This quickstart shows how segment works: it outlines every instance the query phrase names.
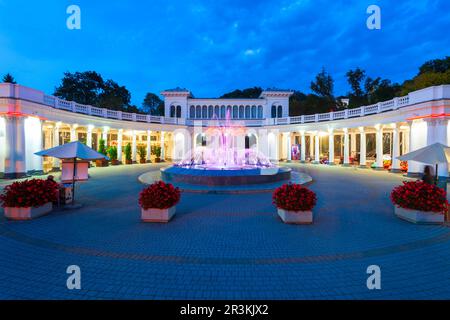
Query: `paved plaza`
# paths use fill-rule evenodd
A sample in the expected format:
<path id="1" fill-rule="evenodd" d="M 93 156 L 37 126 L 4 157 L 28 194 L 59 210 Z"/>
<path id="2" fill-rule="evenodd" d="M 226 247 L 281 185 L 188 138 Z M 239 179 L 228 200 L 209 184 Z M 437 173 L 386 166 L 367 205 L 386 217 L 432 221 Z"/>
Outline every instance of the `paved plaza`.
<path id="1" fill-rule="evenodd" d="M 217 194 L 183 193 L 175 218 L 168 224 L 141 223 L 137 195 L 143 187 L 137 177 L 150 170 L 159 170 L 161 165 L 148 164 L 90 169 L 90 181 L 79 185 L 76 198 L 84 205 L 82 209 L 71 211 L 59 211 L 33 221 L 13 222 L 0 218 L 0 299 L 364 299 L 450 299 L 450 227 L 415 225 L 395 218 L 389 196 L 390 191 L 404 179 L 401 175 L 362 169 L 293 164 L 288 165 L 313 177 L 313 181 L 308 187 L 317 193 L 318 203 L 314 211 L 314 224 L 301 226 L 283 224 L 277 216 L 269 193 L 241 194 Z M 70 264 L 81 267 L 81 290 L 68 290 L 66 269 Z M 381 269 L 381 290 L 367 290 L 368 265 L 378 265 Z"/>

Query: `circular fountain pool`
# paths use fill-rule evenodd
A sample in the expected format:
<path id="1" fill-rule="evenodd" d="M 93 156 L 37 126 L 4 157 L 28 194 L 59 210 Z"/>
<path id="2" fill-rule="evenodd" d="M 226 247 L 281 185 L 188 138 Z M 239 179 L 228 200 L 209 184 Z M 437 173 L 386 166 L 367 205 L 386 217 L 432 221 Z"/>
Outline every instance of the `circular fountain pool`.
<path id="1" fill-rule="evenodd" d="M 202 166 L 185 168 L 180 166 L 173 166 L 171 167 L 161 169 L 161 177 L 165 182 L 211 186 L 229 186 L 263 184 L 272 183 L 285 180 L 288 181 L 291 177 L 291 169 L 278 167 L 257 167 L 247 166 L 223 169 L 211 167 L 206 167 Z"/>
<path id="2" fill-rule="evenodd" d="M 291 168 L 281 167 L 275 165 L 253 145 L 247 144 L 248 136 L 244 128 L 232 125 L 229 121 L 229 113 L 227 113 L 226 121 L 223 125 L 218 124 L 207 128 L 201 135 L 201 144 L 185 154 L 182 160 L 172 166 L 160 169 L 160 177 L 163 181 L 171 183 L 185 191 L 218 192 L 265 192 L 274 189 L 287 182 L 306 183 L 312 181 L 308 175 L 296 172 L 291 174 Z M 146 184 L 155 179 L 154 171 L 141 176 L 139 180 Z"/>

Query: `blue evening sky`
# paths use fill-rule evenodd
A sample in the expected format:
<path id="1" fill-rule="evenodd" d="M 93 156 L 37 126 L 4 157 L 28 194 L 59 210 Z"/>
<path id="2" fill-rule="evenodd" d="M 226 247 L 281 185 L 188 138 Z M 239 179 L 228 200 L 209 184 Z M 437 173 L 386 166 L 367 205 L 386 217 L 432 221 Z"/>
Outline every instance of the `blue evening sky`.
<path id="1" fill-rule="evenodd" d="M 253 86 L 286 88 L 309 92 L 309 83 L 324 66 L 335 78 L 335 95 L 346 94 L 349 89 L 345 76 L 345 71 L 358 66 L 366 70 L 373 77 L 379 76 L 400 82 L 415 75 L 419 66 L 425 61 L 450 55 L 450 1 L 446 0 L 346 0 L 275 0 L 271 1 L 221 0 L 208 1 L 168 0 L 129 1 L 121 0 L 58 0 L 40 1 L 0 0 L 0 74 L 11 72 L 21 84 L 52 93 L 65 71 L 95 70 L 125 86 L 132 92 L 132 103 L 140 105 L 146 92 L 155 92 L 179 86 L 188 88 L 198 97 L 215 97 L 231 90 Z M 68 30 L 66 26 L 66 7 L 75 3 L 81 7 L 82 30 Z M 381 6 L 382 29 L 370 31 L 366 26 L 366 9 L 371 3 Z"/>

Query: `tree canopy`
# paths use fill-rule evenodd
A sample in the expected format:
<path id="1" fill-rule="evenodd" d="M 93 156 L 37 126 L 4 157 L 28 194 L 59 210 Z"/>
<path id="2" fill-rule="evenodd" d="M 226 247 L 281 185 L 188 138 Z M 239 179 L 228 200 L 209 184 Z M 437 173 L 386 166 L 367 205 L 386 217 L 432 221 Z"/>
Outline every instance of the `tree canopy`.
<path id="1" fill-rule="evenodd" d="M 141 108 L 145 113 L 153 115 L 162 116 L 164 115 L 164 103 L 160 98 L 158 95 L 148 92 L 150 93 L 147 93 L 142 104 L 142 108 Z"/>
<path id="2" fill-rule="evenodd" d="M 236 98 L 234 99 L 241 98 L 245 98 L 254 99 L 259 98 L 259 97 L 262 92 L 263 91 L 261 87 L 251 87 L 253 88 L 248 88 L 241 90 L 238 89 L 231 92 L 225 94 L 220 97 L 221 98 Z"/>
<path id="3" fill-rule="evenodd" d="M 9 73 L 8 73 L 3 77 L 2 81 L 3 83 L 7 83 L 16 84 L 16 82 L 13 76 Z"/>
<path id="4" fill-rule="evenodd" d="M 104 80 L 100 74 L 94 71 L 87 71 L 83 72 L 77 72 L 73 73 L 69 72 L 65 72 L 62 80 L 60 86 L 56 87 L 54 94 L 56 96 L 69 101 L 74 101 L 78 103 L 128 112 L 132 112 L 138 109 L 134 106 L 130 105 L 131 98 L 131 94 L 125 86 L 121 86 L 113 80 Z"/>

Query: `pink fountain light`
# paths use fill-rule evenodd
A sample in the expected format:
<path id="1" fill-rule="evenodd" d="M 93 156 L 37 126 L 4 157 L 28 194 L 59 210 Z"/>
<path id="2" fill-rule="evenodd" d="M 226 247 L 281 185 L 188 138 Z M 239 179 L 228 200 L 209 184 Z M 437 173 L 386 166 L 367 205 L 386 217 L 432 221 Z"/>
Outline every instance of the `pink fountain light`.
<path id="1" fill-rule="evenodd" d="M 257 149 L 252 147 L 245 149 L 244 138 L 247 133 L 245 127 L 233 125 L 230 120 L 230 113 L 228 109 L 225 120 L 225 123 L 221 125 L 216 117 L 214 117 L 216 124 L 207 128 L 202 134 L 208 138 L 207 146 L 199 146 L 187 153 L 183 160 L 175 166 L 196 169 L 206 169 L 239 170 L 246 169 L 269 168 L 275 167 L 266 156 L 262 155 Z"/>

